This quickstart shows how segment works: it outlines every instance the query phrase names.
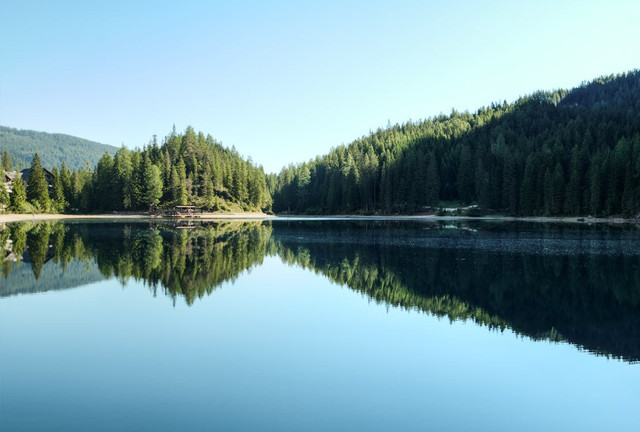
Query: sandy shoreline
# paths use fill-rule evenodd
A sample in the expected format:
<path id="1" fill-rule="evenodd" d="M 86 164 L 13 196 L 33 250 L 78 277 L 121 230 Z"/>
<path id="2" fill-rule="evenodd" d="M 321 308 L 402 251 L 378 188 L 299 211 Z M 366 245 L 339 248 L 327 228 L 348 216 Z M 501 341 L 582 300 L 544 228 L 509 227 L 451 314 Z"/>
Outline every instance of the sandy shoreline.
<path id="1" fill-rule="evenodd" d="M 566 217 L 524 217 L 490 216 L 475 217 L 457 216 L 413 215 L 379 216 L 340 215 L 272 215 L 261 213 L 203 213 L 197 220 L 219 220 L 223 219 L 248 220 L 282 219 L 303 220 L 339 220 L 343 219 L 364 220 L 415 220 L 456 221 L 471 220 L 480 221 L 510 221 L 552 223 L 602 223 L 607 224 L 640 223 L 638 219 L 610 218 Z M 110 213 L 106 214 L 84 214 L 80 215 L 58 214 L 0 214 L 0 224 L 4 223 L 24 221 L 55 220 L 98 220 L 102 219 L 115 220 L 147 220 L 162 219 L 173 220 L 173 218 L 161 218 L 143 213 Z"/>

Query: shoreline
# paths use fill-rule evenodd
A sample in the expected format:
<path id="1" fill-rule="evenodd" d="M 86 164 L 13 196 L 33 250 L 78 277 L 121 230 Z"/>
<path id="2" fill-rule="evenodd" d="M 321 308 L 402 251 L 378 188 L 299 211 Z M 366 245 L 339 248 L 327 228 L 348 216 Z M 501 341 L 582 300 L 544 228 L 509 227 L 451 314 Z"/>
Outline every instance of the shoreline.
<path id="1" fill-rule="evenodd" d="M 640 219 L 629 219 L 618 217 L 600 218 L 577 216 L 543 217 L 545 216 L 527 216 L 520 217 L 495 215 L 479 216 L 475 217 L 471 216 L 447 216 L 425 215 L 403 215 L 383 216 L 361 215 L 277 215 L 275 217 L 281 219 L 295 219 L 302 220 L 306 219 L 327 220 L 339 220 L 343 219 L 364 220 L 414 220 L 418 221 L 422 220 L 437 221 L 487 221 L 510 222 L 563 223 L 568 223 L 591 224 L 595 223 L 604 224 L 640 224 Z"/>
<path id="2" fill-rule="evenodd" d="M 382 221 L 386 220 L 443 221 L 479 221 L 557 223 L 604 224 L 640 224 L 640 220 L 636 219 L 615 218 L 571 217 L 524 217 L 502 216 L 482 216 L 478 217 L 460 216 L 412 215 L 379 216 L 367 215 L 272 215 L 254 212 L 255 213 L 204 213 L 196 218 L 169 218 L 153 216 L 146 213 L 119 213 L 97 214 L 80 214 L 76 215 L 64 214 L 0 214 L 0 224 L 13 222 L 30 221 L 55 220 L 153 220 L 161 219 L 168 220 L 226 220 L 230 219 L 237 220 L 330 220 L 377 220 Z"/>
<path id="3" fill-rule="evenodd" d="M 250 220 L 275 218 L 275 216 L 262 213 L 248 213 L 204 213 L 196 218 L 169 218 L 153 216 L 146 213 L 117 213 L 95 214 L 0 214 L 0 224 L 5 223 L 27 221 L 58 220 L 156 220 L 216 220 L 225 219 Z"/>

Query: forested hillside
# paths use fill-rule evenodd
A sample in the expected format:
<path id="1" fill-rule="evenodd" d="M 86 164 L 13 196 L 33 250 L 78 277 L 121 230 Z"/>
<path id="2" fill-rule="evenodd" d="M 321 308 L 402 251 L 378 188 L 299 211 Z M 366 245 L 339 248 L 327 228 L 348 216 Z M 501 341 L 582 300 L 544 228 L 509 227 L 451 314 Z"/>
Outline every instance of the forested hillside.
<path id="1" fill-rule="evenodd" d="M 61 167 L 63 160 L 69 168 L 84 168 L 87 162 L 93 167 L 106 151 L 112 155 L 118 150 L 114 146 L 103 144 L 64 134 L 53 134 L 28 130 L 22 130 L 0 126 L 0 155 L 6 150 L 10 155 L 13 168 L 18 170 L 29 167 L 34 154 L 38 151 L 44 168 L 51 169 L 55 166 Z"/>
<path id="2" fill-rule="evenodd" d="M 118 210 L 133 211 L 148 210 L 149 206 L 170 207 L 177 205 L 193 205 L 203 209 L 215 211 L 269 211 L 271 207 L 271 198 L 267 189 L 263 169 L 244 159 L 235 150 L 224 147 L 210 136 L 205 136 L 188 127 L 183 135 L 174 130 L 160 146 L 155 138 L 141 150 L 128 150 L 122 146 L 113 157 L 108 153 L 104 153 L 93 170 L 85 168 L 71 170 L 63 163 L 60 172 L 55 167 L 53 171 L 54 183 L 48 192 L 40 160 L 36 155 L 31 166 L 31 173 L 25 195 L 27 202 L 17 200 L 18 193 L 11 193 L 10 211 L 66 211 L 99 212 Z"/>
<path id="3" fill-rule="evenodd" d="M 314 160 L 285 168 L 277 175 L 269 175 L 268 182 L 274 201 L 273 208 L 275 212 L 324 213 L 415 213 L 440 205 L 443 201 L 477 205 L 485 211 L 500 212 L 512 215 L 586 215 L 603 216 L 620 214 L 634 216 L 640 213 L 640 72 L 636 70 L 625 74 L 600 78 L 570 91 L 539 92 L 511 103 L 493 104 L 474 113 L 453 113 L 419 122 L 412 122 L 379 130 Z"/>

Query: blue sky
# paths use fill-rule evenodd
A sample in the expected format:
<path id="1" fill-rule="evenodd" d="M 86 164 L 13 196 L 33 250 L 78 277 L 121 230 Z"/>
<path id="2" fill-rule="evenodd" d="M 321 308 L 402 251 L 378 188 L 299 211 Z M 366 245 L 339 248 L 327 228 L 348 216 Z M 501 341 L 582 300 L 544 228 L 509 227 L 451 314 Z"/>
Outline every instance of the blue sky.
<path id="1" fill-rule="evenodd" d="M 211 135 L 273 172 L 291 162 L 302 162 L 390 123 L 402 123 L 456 110 L 474 110 L 495 101 L 511 100 L 539 89 L 569 88 L 600 75 L 621 72 L 640 67 L 640 1 L 616 1 L 352 1 L 292 2 L 280 1 L 188 2 L 84 1 L 40 2 L 0 0 L 0 125 L 69 134 L 109 144 L 134 148 L 146 144 L 155 133 L 162 139 L 174 125 L 181 131 L 188 125 Z"/>

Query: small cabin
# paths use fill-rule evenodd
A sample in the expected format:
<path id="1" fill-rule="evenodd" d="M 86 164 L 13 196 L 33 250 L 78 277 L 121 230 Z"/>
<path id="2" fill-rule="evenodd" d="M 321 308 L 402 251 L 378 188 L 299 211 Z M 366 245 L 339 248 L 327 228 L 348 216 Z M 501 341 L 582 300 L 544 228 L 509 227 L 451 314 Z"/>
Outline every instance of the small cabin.
<path id="1" fill-rule="evenodd" d="M 13 189 L 13 184 L 16 178 L 20 176 L 20 174 L 16 171 L 4 171 L 3 179 L 3 183 L 5 188 L 8 193 L 11 193 Z"/>
<path id="2" fill-rule="evenodd" d="M 43 170 L 45 174 L 45 179 L 47 183 L 50 190 L 53 186 L 54 181 L 54 177 L 53 175 L 50 171 L 45 168 L 43 168 Z M 20 172 L 22 180 L 27 184 L 31 173 L 31 168 L 26 168 L 28 169 L 24 169 Z"/>

